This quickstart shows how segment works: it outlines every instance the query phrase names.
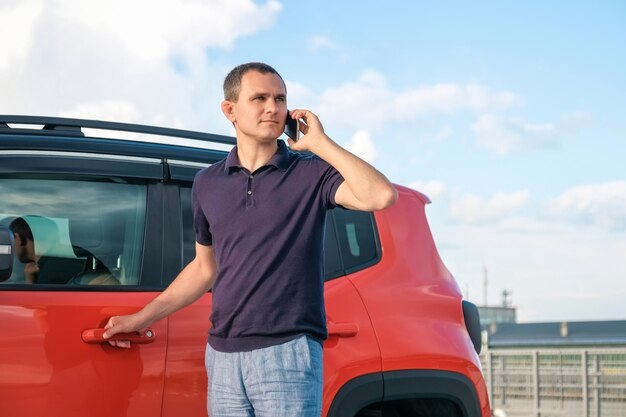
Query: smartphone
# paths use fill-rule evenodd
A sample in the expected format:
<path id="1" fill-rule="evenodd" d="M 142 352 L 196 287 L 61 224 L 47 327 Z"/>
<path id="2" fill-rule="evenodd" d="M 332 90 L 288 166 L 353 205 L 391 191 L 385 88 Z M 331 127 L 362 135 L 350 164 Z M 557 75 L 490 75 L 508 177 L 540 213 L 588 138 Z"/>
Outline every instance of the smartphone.
<path id="1" fill-rule="evenodd" d="M 293 119 L 287 111 L 286 123 L 285 124 L 284 133 L 295 142 L 297 142 L 299 138 L 300 131 L 299 130 L 299 122 L 297 119 Z"/>

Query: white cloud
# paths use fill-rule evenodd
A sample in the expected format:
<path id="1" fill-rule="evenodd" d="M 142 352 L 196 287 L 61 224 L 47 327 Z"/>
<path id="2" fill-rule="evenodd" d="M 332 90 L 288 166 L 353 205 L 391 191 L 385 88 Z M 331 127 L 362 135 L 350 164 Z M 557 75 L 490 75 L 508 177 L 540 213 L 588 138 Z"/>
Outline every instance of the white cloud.
<path id="1" fill-rule="evenodd" d="M 586 224 L 592 224 L 608 230 L 622 230 L 626 228 L 626 181 L 615 181 L 598 184 L 581 185 L 570 188 L 549 202 L 548 207 L 548 213 L 552 218 Z"/>
<path id="2" fill-rule="evenodd" d="M 208 110 L 221 101 L 221 85 L 215 81 L 223 78 L 228 69 L 208 62 L 207 51 L 211 48 L 228 48 L 240 38 L 264 30 L 273 25 L 282 6 L 275 0 L 258 4 L 250 0 L 210 1 L 139 0 L 133 1 L 86 2 L 78 0 L 31 0 L 26 2 L 11 2 L 0 7 L 0 31 L 10 30 L 10 36 L 0 36 L 0 49 L 12 52 L 3 54 L 0 66 L 0 113 L 54 115 L 79 114 L 87 118 L 103 119 L 117 116 L 142 123 L 157 123 L 168 126 L 179 125 L 186 128 L 209 130 L 216 133 L 232 133 L 231 127 L 218 112 Z"/>
<path id="3" fill-rule="evenodd" d="M 477 146 L 499 156 L 506 156 L 522 151 L 559 146 L 560 137 L 571 131 L 573 127 L 589 123 L 592 119 L 589 113 L 579 112 L 566 115 L 555 123 L 531 123 L 519 117 L 504 117 L 499 112 L 521 104 L 523 100 L 517 94 L 507 91 L 493 91 L 489 87 L 475 83 L 464 84 L 452 83 L 441 83 L 416 87 L 398 91 L 391 89 L 385 76 L 377 71 L 369 69 L 362 72 L 357 80 L 345 83 L 325 90 L 317 96 L 311 91 L 303 87 L 298 90 L 308 101 L 311 107 L 316 109 L 322 120 L 334 127 L 343 127 L 376 131 L 394 124 L 405 123 L 422 118 L 432 118 L 441 115 L 450 116 L 465 112 L 479 115 L 476 121 L 470 126 L 475 135 Z M 442 127 L 428 136 L 430 142 L 442 141 L 453 135 L 454 129 L 447 123 Z"/>
<path id="4" fill-rule="evenodd" d="M 450 203 L 449 210 L 449 214 L 455 220 L 467 224 L 484 224 L 497 222 L 513 214 L 525 205 L 529 199 L 530 193 L 525 190 L 511 193 L 498 193 L 488 199 L 484 199 L 478 196 L 471 194 L 467 194 L 455 199 Z"/>
<path id="5" fill-rule="evenodd" d="M 452 83 L 418 87 L 398 92 L 389 88 L 386 78 L 377 71 L 367 70 L 362 73 L 358 80 L 325 90 L 316 105 L 323 120 L 328 120 L 335 124 L 357 128 L 376 129 L 390 122 L 413 119 L 432 115 L 452 113 L 464 111 L 477 112 L 497 111 L 519 104 L 522 100 L 513 93 L 505 91 L 493 92 L 487 87 L 476 84 L 461 85 Z"/>
<path id="6" fill-rule="evenodd" d="M 361 158 L 366 161 L 372 164 L 376 159 L 378 155 L 378 152 L 369 132 L 361 130 L 358 130 L 352 137 L 350 142 L 344 144 L 344 147 L 349 151 L 353 153 Z"/>
<path id="7" fill-rule="evenodd" d="M 435 180 L 426 181 L 420 180 L 416 180 L 408 185 L 409 187 L 414 189 L 426 195 L 433 201 L 444 197 L 448 190 L 447 185 L 441 181 Z"/>
<path id="8" fill-rule="evenodd" d="M 478 119 L 471 127 L 477 138 L 477 145 L 499 156 L 506 156 L 519 151 L 545 147 L 552 147 L 558 145 L 557 132 L 556 126 L 550 123 L 538 124 L 529 123 L 520 118 L 507 118 L 494 114 L 483 114 Z"/>
<path id="9" fill-rule="evenodd" d="M 295 81 L 289 80 L 285 80 L 285 82 L 288 94 L 288 105 L 290 109 L 289 103 L 296 103 L 302 107 L 311 107 L 313 102 L 314 104 L 317 100 L 317 97 L 313 91 L 304 85 Z"/>
<path id="10" fill-rule="evenodd" d="M 92 117 L 95 113 L 102 120 L 130 123 L 134 123 L 141 119 L 141 113 L 135 104 L 131 102 L 122 100 L 105 100 L 101 102 L 87 102 L 81 103 L 71 110 L 61 112 L 60 117 L 77 118 L 87 118 Z"/>
<path id="11" fill-rule="evenodd" d="M 312 52 L 318 52 L 319 50 L 326 49 L 332 50 L 336 48 L 334 44 L 331 39 L 324 35 L 317 35 L 310 38 L 308 42 L 309 46 L 309 50 Z"/>
<path id="12" fill-rule="evenodd" d="M 86 2 L 82 0 L 55 0 L 49 9 L 56 17 L 71 23 L 85 26 L 128 50 L 130 54 L 144 61 L 163 60 L 175 53 L 192 54 L 201 53 L 207 46 L 230 47 L 235 40 L 243 36 L 251 35 L 272 25 L 276 14 L 283 8 L 276 0 L 270 0 L 262 6 L 248 0 L 212 0 L 208 1 L 188 0 L 135 0 L 131 2 L 124 0 L 110 0 L 106 2 Z"/>
<path id="13" fill-rule="evenodd" d="M 543 234 L 547 233 L 554 234 L 562 234 L 568 231 L 569 227 L 561 223 L 551 221 L 541 220 L 534 217 L 520 216 L 504 218 L 498 225 L 500 230 L 520 234 Z"/>
<path id="14" fill-rule="evenodd" d="M 434 113 L 448 113 L 465 110 L 477 112 L 488 110 L 495 110 L 508 108 L 519 103 L 520 99 L 514 94 L 510 92 L 492 92 L 485 86 L 474 84 L 459 85 L 455 84 L 438 84 L 433 86 L 421 87 L 401 93 L 396 102 L 397 110 L 409 114 L 414 114 L 416 111 L 423 114 Z"/>
<path id="15" fill-rule="evenodd" d="M 33 30 L 36 23 L 39 19 L 41 15 L 43 7 L 41 3 L 37 1 L 11 1 L 0 4 L 0 44 L 2 51 L 2 59 L 0 59 L 0 71 L 10 66 L 23 61 L 33 41 Z"/>

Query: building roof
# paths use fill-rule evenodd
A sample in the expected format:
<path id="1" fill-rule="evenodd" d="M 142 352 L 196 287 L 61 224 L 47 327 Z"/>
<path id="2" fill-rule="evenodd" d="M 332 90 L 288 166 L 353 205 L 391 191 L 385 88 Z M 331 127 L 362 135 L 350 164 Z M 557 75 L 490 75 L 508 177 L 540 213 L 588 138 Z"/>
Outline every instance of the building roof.
<path id="1" fill-rule="evenodd" d="M 489 347 L 505 347 L 509 348 L 534 346 L 535 347 L 557 346 L 561 347 L 582 346 L 626 346 L 626 320 L 618 320 L 616 321 L 554 322 L 532 323 L 497 323 L 487 327 Z"/>

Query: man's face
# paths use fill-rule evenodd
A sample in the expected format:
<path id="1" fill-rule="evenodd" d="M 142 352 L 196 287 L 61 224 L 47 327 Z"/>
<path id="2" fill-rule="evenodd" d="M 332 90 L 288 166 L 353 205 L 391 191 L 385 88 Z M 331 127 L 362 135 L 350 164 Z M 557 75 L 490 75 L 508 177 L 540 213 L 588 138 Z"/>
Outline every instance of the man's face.
<path id="1" fill-rule="evenodd" d="M 238 138 L 249 138 L 258 142 L 268 142 L 275 141 L 283 132 L 287 112 L 286 91 L 282 80 L 278 75 L 270 73 L 263 74 L 256 71 L 248 71 L 242 78 L 240 94 L 237 102 L 229 102 L 231 107 L 226 116 L 235 124 Z"/>
<path id="2" fill-rule="evenodd" d="M 15 254 L 21 263 L 28 263 L 34 261 L 34 251 L 33 242 L 27 239 L 23 239 L 19 233 L 14 233 L 14 244 Z"/>

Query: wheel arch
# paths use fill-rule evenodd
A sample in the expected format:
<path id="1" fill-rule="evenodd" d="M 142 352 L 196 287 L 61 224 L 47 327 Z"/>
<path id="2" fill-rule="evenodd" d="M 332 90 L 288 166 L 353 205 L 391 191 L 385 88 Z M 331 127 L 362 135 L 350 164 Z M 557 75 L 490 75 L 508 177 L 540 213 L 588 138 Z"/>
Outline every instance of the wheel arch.
<path id="1" fill-rule="evenodd" d="M 360 376 L 349 381 L 340 388 L 332 401 L 327 417 L 351 417 L 355 415 L 362 409 L 372 404 L 390 402 L 399 400 L 432 398 L 451 401 L 457 406 L 463 417 L 481 417 L 481 408 L 476 389 L 470 379 L 464 375 L 455 372 L 440 370 L 398 370 Z"/>

